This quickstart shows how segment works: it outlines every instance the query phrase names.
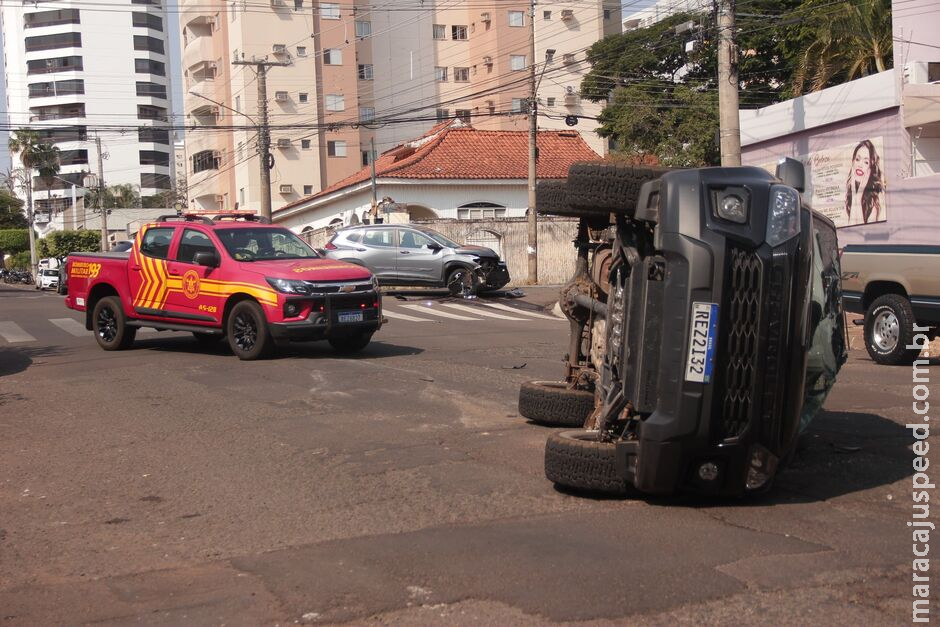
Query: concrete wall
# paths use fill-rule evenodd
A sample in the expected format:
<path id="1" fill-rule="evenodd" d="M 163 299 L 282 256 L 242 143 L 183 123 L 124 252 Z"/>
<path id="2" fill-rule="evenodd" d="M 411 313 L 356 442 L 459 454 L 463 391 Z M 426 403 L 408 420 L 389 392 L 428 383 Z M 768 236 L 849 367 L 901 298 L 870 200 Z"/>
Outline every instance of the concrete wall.
<path id="1" fill-rule="evenodd" d="M 508 218 L 492 220 L 452 220 L 444 219 L 413 222 L 433 229 L 461 243 L 479 236 L 486 231 L 499 237 L 499 252 L 508 266 L 512 285 L 525 285 L 528 273 L 527 246 L 527 223 L 525 218 Z M 539 285 L 559 285 L 565 283 L 574 273 L 576 251 L 572 243 L 577 233 L 577 219 L 563 218 L 540 218 L 538 233 L 539 263 Z M 314 247 L 323 247 L 334 231 L 325 227 L 300 235 Z"/>

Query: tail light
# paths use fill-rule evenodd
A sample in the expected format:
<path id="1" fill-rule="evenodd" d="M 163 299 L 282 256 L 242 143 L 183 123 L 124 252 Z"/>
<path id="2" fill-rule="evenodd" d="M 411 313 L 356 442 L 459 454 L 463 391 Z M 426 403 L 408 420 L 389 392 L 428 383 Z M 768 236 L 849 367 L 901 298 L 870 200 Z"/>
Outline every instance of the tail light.
<path id="1" fill-rule="evenodd" d="M 329 250 L 336 250 L 339 248 L 333 244 L 330 240 L 324 247 L 324 249 Z"/>

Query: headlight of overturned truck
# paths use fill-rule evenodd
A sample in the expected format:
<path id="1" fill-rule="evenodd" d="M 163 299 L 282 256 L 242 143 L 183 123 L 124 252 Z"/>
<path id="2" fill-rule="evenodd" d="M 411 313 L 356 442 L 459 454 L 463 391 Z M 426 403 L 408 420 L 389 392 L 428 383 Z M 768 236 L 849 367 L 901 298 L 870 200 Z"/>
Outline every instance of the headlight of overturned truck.
<path id="1" fill-rule="evenodd" d="M 771 185 L 766 232 L 766 241 L 771 247 L 775 247 L 798 235 L 800 231 L 800 208 L 801 204 L 799 192 L 790 187 L 782 185 Z"/>

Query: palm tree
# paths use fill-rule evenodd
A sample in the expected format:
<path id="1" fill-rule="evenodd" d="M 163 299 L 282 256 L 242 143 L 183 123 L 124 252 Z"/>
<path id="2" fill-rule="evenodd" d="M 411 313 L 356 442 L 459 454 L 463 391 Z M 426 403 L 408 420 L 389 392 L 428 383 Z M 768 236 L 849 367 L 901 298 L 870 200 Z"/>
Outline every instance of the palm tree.
<path id="1" fill-rule="evenodd" d="M 891 0 L 868 0 L 864 2 L 845 2 L 833 9 L 822 10 L 814 17 L 817 25 L 813 30 L 813 40 L 801 51 L 793 79 L 793 90 L 795 95 L 800 95 L 806 91 L 816 91 L 826 87 L 884 71 L 888 68 L 891 61 L 892 43 Z M 810 3 L 807 10 L 813 10 Z"/>
<path id="2" fill-rule="evenodd" d="M 27 129 L 19 129 L 10 137 L 8 145 L 11 154 L 18 155 L 24 169 L 24 180 L 27 196 L 27 213 L 28 231 L 30 246 L 30 260 L 32 273 L 35 277 L 38 269 L 33 222 L 33 170 L 37 171 L 48 189 L 52 179 L 59 171 L 59 150 L 56 146 L 41 142 L 38 134 L 34 131 Z"/>

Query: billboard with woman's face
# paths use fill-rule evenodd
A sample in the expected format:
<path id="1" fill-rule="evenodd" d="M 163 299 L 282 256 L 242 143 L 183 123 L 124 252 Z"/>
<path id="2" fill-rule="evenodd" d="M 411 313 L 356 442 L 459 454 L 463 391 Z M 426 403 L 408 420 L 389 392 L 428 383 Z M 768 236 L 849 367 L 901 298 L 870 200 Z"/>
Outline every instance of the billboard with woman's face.
<path id="1" fill-rule="evenodd" d="M 813 208 L 827 216 L 839 227 L 848 227 L 883 222 L 887 219 L 884 172 L 881 157 L 883 153 L 883 138 L 877 137 L 862 140 L 858 142 L 815 152 L 797 158 L 803 162 L 806 168 L 806 190 L 804 194 Z M 774 166 L 766 168 L 773 172 Z"/>

